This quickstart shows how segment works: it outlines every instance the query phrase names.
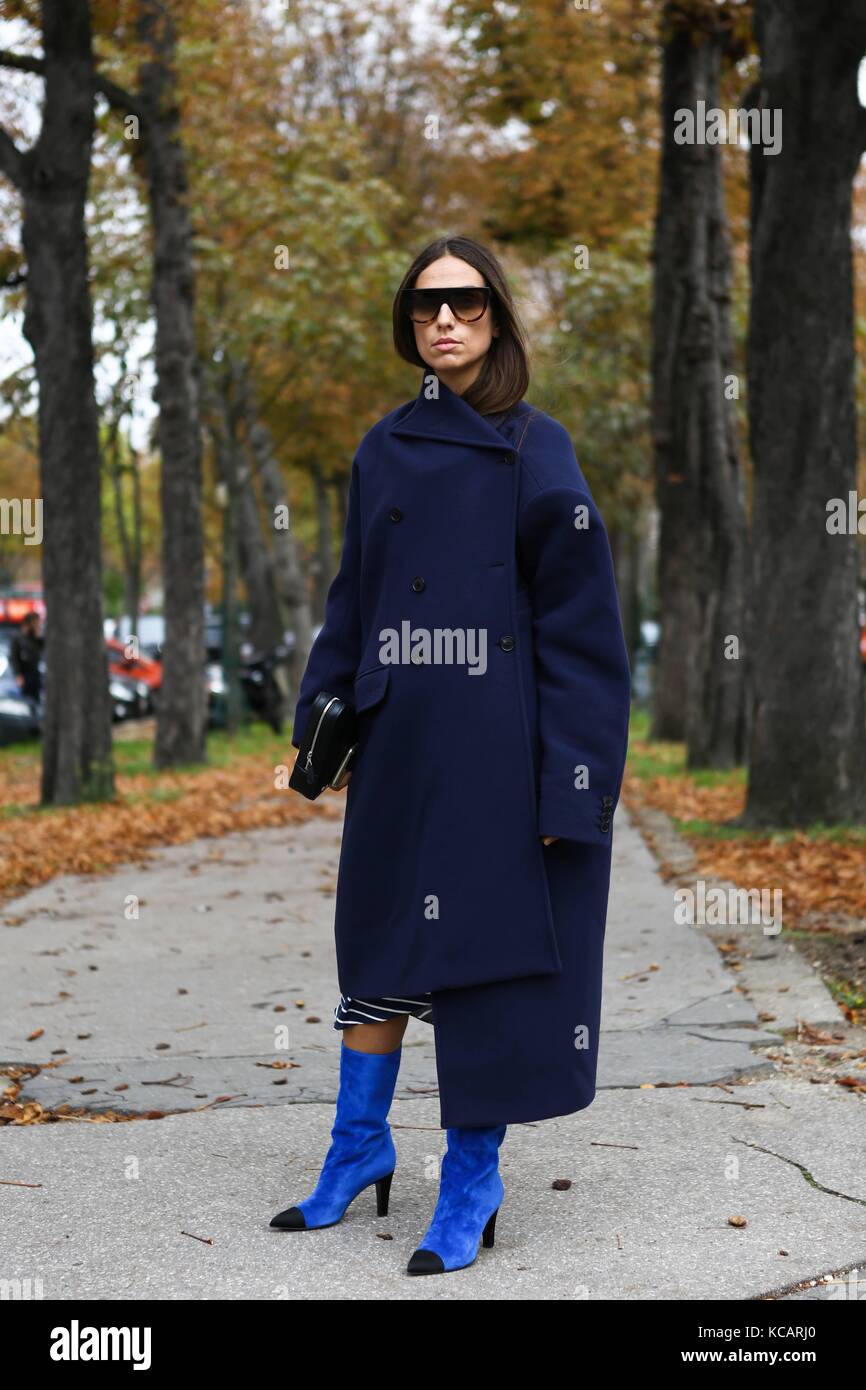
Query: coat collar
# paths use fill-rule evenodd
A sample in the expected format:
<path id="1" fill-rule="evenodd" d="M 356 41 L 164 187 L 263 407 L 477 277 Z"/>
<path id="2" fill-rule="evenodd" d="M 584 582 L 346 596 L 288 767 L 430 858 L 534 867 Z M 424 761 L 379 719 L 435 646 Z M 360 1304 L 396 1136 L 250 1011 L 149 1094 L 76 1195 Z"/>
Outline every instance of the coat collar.
<path id="1" fill-rule="evenodd" d="M 508 442 L 498 430 L 431 371 L 423 374 L 417 398 L 407 411 L 390 428 L 391 433 L 399 436 L 414 437 L 502 450 L 508 448 Z M 438 379 L 438 398 L 430 398 L 431 383 Z"/>

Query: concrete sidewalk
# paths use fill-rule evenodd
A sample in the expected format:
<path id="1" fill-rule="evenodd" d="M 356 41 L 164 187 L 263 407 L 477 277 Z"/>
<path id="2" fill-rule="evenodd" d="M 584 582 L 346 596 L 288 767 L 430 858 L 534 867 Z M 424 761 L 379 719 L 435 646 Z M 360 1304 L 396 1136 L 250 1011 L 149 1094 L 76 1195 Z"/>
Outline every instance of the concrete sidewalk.
<path id="1" fill-rule="evenodd" d="M 852 1296 L 846 1273 L 829 1289 L 796 1290 L 801 1282 L 866 1263 L 866 1101 L 835 1082 L 852 1069 L 781 1036 L 798 1019 L 832 1030 L 839 1049 L 866 1041 L 847 1025 L 818 977 L 784 939 L 758 936 L 734 972 L 705 929 L 675 925 L 672 893 L 622 806 L 617 817 L 598 1096 L 587 1111 L 509 1129 L 501 1152 L 505 1193 L 494 1246 L 467 1269 L 440 1278 L 412 1279 L 403 1270 L 434 1208 L 444 1134 L 439 1128 L 433 1029 L 410 1020 L 391 1120 L 399 1156 L 388 1218 L 376 1218 L 373 1191 L 362 1193 L 336 1228 L 306 1234 L 270 1231 L 271 1214 L 309 1194 L 326 1152 L 336 1090 L 340 1034 L 331 1027 L 337 989 L 331 925 L 341 820 L 322 816 L 297 826 L 194 842 L 101 877 L 59 879 L 0 910 L 3 992 L 0 1056 L 5 1064 L 54 1064 L 27 1080 L 20 1100 L 165 1118 L 118 1124 L 80 1122 L 1 1127 L 0 1136 L 0 1278 L 40 1280 L 44 1298 L 671 1299 Z"/>

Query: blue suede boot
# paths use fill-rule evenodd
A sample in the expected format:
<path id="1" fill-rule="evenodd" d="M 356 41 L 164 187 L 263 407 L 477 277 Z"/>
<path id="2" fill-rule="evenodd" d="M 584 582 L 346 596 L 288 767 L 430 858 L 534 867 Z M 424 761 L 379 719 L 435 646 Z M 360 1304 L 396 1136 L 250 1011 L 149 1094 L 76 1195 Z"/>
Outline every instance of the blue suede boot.
<path id="1" fill-rule="evenodd" d="M 499 1148 L 506 1132 L 506 1125 L 487 1128 L 455 1128 L 447 1130 L 447 1150 L 441 1165 L 439 1196 L 432 1221 L 420 1245 L 408 1263 L 407 1272 L 411 1274 L 431 1274 L 451 1271 L 470 1265 L 476 1259 L 481 1239 L 485 1248 L 493 1247 L 496 1215 L 504 1194 L 504 1187 L 498 1171 Z"/>
<path id="2" fill-rule="evenodd" d="M 277 1214 L 269 1225 L 284 1230 L 310 1230 L 338 1223 L 353 1199 L 365 1188 L 376 1183 L 377 1215 L 387 1215 L 390 1186 L 396 1162 L 396 1154 L 387 1117 L 393 1096 L 401 1058 L 402 1046 L 386 1054 L 365 1053 L 349 1047 L 341 1044 L 340 1081 L 331 1142 L 315 1191 L 302 1202 Z"/>

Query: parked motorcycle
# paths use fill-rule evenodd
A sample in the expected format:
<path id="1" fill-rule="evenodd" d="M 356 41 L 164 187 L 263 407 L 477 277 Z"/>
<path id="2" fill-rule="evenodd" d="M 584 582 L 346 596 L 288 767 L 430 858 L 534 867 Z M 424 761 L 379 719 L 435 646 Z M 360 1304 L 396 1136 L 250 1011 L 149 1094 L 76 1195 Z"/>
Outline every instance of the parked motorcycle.
<path id="1" fill-rule="evenodd" d="M 250 710 L 269 724 L 277 735 L 282 733 L 288 692 L 286 676 L 286 664 L 289 654 L 288 646 L 281 643 L 266 651 L 257 650 L 250 643 L 242 642 L 240 646 L 240 681 Z"/>

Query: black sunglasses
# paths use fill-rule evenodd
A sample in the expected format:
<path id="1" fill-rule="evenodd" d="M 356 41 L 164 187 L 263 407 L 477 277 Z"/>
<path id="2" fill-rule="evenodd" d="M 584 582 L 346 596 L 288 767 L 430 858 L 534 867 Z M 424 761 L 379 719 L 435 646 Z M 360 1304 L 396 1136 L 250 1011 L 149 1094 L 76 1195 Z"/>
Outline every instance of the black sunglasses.
<path id="1" fill-rule="evenodd" d="M 402 290 L 403 304 L 412 322 L 424 324 L 435 319 L 443 302 L 447 302 L 454 315 L 460 322 L 469 323 L 479 320 L 489 305 L 492 289 L 488 286 L 465 286 L 461 287 L 440 287 L 425 289 L 411 288 Z"/>

